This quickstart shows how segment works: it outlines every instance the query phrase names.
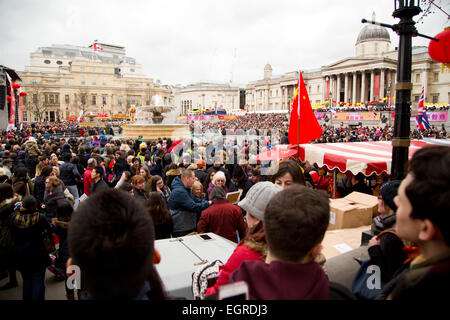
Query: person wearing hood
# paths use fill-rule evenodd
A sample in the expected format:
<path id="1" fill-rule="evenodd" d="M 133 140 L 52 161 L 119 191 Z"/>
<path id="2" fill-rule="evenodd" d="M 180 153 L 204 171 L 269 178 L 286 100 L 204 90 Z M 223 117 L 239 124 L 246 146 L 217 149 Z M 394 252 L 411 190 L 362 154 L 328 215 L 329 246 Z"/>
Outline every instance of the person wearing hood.
<path id="1" fill-rule="evenodd" d="M 259 261 L 243 261 L 239 268 L 230 275 L 230 283 L 245 281 L 249 287 L 249 300 L 327 300 L 329 296 L 329 281 L 324 271 L 318 263 L 313 260 L 319 254 L 322 248 L 321 244 L 329 223 L 329 201 L 327 195 L 312 189 L 298 185 L 294 185 L 276 194 L 267 205 L 264 215 L 264 224 L 268 250 L 265 262 Z"/>
<path id="2" fill-rule="evenodd" d="M 26 155 L 25 160 L 25 164 L 31 178 L 34 178 L 35 174 L 35 168 L 38 162 L 39 162 L 38 157 L 41 153 L 36 140 L 34 137 L 30 137 L 25 143 L 25 151 Z"/>
<path id="3" fill-rule="evenodd" d="M 44 234 L 52 235 L 52 230 L 50 225 L 43 215 L 37 212 L 37 200 L 32 196 L 27 196 L 23 198 L 21 205 L 12 218 L 12 232 L 15 242 L 13 252 L 16 265 L 22 276 L 23 282 L 23 300 L 45 300 L 45 277 L 46 269 L 51 263 L 50 257 L 44 246 Z M 49 238 L 53 241 L 52 237 Z"/>
<path id="4" fill-rule="evenodd" d="M 180 176 L 175 177 L 172 184 L 172 190 L 168 202 L 168 207 L 171 212 L 174 228 L 173 237 L 180 237 L 195 231 L 197 226 L 197 215 L 207 208 L 208 208 L 211 202 L 209 201 L 199 199 L 192 195 L 190 190 L 196 178 L 194 172 L 187 168 Z"/>
<path id="5" fill-rule="evenodd" d="M 17 287 L 16 272 L 14 264 L 13 254 L 12 250 L 14 245 L 14 240 L 11 233 L 11 218 L 14 213 L 15 204 L 21 201 L 21 196 L 14 193 L 11 185 L 7 183 L 1 183 L 0 186 L 0 258 L 0 270 L 8 271 L 9 275 L 9 282 L 0 288 L 0 290 L 5 290 Z"/>
<path id="6" fill-rule="evenodd" d="M 171 189 L 173 188 L 172 183 L 177 176 L 178 178 L 181 174 L 182 173 L 181 170 L 176 163 L 172 163 L 169 167 L 169 170 L 166 172 L 165 185 L 169 186 Z"/>

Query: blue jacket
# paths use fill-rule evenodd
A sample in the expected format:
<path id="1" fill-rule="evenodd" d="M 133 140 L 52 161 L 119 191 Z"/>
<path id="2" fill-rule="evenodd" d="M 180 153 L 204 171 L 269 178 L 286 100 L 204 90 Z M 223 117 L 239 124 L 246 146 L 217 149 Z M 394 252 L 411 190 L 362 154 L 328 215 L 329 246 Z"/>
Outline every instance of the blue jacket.
<path id="1" fill-rule="evenodd" d="M 173 181 L 171 186 L 172 190 L 168 202 L 168 208 L 170 209 L 174 226 L 174 232 L 181 232 L 196 229 L 197 221 L 197 214 L 210 206 L 208 201 L 197 198 L 191 194 L 190 190 L 185 187 L 178 175 Z"/>
<path id="2" fill-rule="evenodd" d="M 60 171 L 60 178 L 64 183 L 67 187 L 68 186 L 76 185 L 77 183 L 75 179 L 76 178 L 81 180 L 81 176 L 76 166 L 73 164 L 69 162 L 65 162 L 59 167 Z"/>

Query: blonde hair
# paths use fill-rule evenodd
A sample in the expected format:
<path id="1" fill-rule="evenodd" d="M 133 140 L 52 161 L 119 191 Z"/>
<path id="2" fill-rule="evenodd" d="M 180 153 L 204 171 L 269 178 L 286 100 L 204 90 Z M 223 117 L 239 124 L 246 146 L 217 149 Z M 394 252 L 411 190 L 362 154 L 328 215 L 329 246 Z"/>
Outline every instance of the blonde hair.
<path id="1" fill-rule="evenodd" d="M 128 152 L 130 150 L 130 146 L 127 144 L 123 143 L 122 145 L 121 143 L 120 151 L 123 151 Z"/>
<path id="2" fill-rule="evenodd" d="M 48 190 L 51 191 L 53 191 L 55 188 L 59 186 L 61 182 L 57 177 L 53 176 L 52 176 L 47 177 L 47 178 L 49 182 Z"/>
<path id="3" fill-rule="evenodd" d="M 219 180 L 224 180 L 225 184 L 226 183 L 226 179 L 225 174 L 221 171 L 217 171 L 214 176 L 212 180 L 212 182 L 215 186 L 216 184 L 216 180 L 221 179 Z"/>

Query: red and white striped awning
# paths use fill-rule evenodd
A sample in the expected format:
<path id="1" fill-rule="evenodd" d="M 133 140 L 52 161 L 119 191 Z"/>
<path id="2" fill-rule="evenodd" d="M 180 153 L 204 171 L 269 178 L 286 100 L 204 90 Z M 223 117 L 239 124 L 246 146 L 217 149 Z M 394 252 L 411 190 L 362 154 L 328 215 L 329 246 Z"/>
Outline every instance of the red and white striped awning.
<path id="1" fill-rule="evenodd" d="M 337 169 L 342 172 L 350 171 L 355 175 L 360 172 L 367 176 L 376 173 L 378 176 L 384 172 L 390 175 L 391 171 L 392 149 L 392 141 L 380 141 L 378 142 L 361 142 L 339 143 L 302 144 L 299 149 L 299 157 L 302 162 L 308 161 L 311 165 L 315 163 L 320 167 L 326 167 L 330 170 Z M 409 159 L 418 150 L 422 147 L 433 144 L 422 141 L 412 140 L 409 149 Z"/>

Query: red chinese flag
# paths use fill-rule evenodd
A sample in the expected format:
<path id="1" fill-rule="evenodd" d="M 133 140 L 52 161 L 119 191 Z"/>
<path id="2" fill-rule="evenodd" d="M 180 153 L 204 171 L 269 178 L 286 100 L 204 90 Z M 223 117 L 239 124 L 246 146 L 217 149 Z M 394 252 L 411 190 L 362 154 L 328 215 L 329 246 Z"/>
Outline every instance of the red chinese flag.
<path id="1" fill-rule="evenodd" d="M 322 132 L 323 132 L 318 122 L 311 106 L 310 101 L 303 79 L 301 72 L 300 75 L 297 87 L 292 105 L 288 137 L 291 144 L 296 144 L 309 143 L 310 141 L 321 137 Z M 298 100 L 300 97 L 300 106 Z"/>

